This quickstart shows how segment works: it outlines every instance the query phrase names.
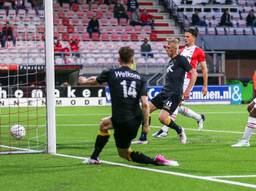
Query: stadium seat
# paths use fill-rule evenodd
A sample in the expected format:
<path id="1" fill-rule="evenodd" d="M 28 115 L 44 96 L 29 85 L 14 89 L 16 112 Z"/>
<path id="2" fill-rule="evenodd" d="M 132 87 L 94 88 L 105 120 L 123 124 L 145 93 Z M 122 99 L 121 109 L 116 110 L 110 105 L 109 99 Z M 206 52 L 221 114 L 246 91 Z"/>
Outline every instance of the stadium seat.
<path id="1" fill-rule="evenodd" d="M 82 40 L 85 41 L 89 41 L 90 39 L 89 34 L 86 32 L 82 34 Z"/>
<path id="2" fill-rule="evenodd" d="M 120 25 L 125 26 L 128 24 L 127 21 L 128 20 L 124 18 L 120 18 L 119 23 Z"/>
<path id="3" fill-rule="evenodd" d="M 129 41 L 130 40 L 130 36 L 126 33 L 123 33 L 121 37 L 121 40 L 124 41 Z"/>
<path id="4" fill-rule="evenodd" d="M 92 33 L 92 40 L 95 41 L 99 41 L 100 39 L 100 37 L 98 33 Z"/>
<path id="5" fill-rule="evenodd" d="M 207 34 L 210 35 L 215 35 L 216 34 L 215 29 L 215 27 L 208 27 L 207 30 Z"/>
<path id="6" fill-rule="evenodd" d="M 225 35 L 225 28 L 223 27 L 216 27 L 217 35 Z"/>
<path id="7" fill-rule="evenodd" d="M 197 27 L 198 31 L 200 35 L 205 35 L 206 33 L 206 27 Z"/>
<path id="8" fill-rule="evenodd" d="M 138 35 L 137 33 L 131 33 L 131 41 L 138 41 L 139 40 Z"/>
<path id="9" fill-rule="evenodd" d="M 111 40 L 114 41 L 120 41 L 121 39 L 121 34 L 113 33 L 111 35 Z"/>
<path id="10" fill-rule="evenodd" d="M 109 41 L 110 39 L 110 37 L 108 33 L 102 33 L 101 38 L 102 41 Z"/>

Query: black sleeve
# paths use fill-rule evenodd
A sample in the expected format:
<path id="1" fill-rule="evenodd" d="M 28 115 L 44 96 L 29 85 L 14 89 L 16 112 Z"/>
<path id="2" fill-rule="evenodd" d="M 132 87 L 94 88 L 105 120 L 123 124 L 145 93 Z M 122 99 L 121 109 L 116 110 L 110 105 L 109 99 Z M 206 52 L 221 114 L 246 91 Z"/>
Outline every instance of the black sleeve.
<path id="1" fill-rule="evenodd" d="M 104 72 L 103 70 L 99 76 L 97 76 L 96 81 L 100 84 L 105 83 L 103 82 L 107 82 L 109 73 L 109 70 L 104 70 Z"/>
<path id="2" fill-rule="evenodd" d="M 187 73 L 188 72 L 192 69 L 192 67 L 186 58 L 187 57 L 181 56 L 180 59 L 180 64 L 184 69 Z"/>

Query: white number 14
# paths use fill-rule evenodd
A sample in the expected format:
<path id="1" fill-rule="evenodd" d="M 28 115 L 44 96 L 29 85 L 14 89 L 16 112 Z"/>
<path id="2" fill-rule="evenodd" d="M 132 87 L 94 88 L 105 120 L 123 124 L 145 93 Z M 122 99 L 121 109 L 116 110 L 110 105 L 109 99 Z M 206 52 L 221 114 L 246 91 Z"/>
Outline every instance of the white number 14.
<path id="1" fill-rule="evenodd" d="M 136 81 L 132 81 L 129 87 L 127 87 L 127 82 L 128 81 L 124 80 L 120 83 L 123 87 L 123 92 L 124 98 L 127 98 L 129 96 L 135 98 L 136 98 L 137 94 L 136 89 Z"/>

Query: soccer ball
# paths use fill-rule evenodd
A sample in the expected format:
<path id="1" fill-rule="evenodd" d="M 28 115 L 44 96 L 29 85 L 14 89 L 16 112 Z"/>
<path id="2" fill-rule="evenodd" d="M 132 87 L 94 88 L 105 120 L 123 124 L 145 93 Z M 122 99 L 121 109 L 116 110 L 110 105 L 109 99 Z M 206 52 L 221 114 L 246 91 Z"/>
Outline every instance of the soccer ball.
<path id="1" fill-rule="evenodd" d="M 26 132 L 24 126 L 23 126 L 19 124 L 16 124 L 12 126 L 10 130 L 10 134 L 15 138 L 18 139 L 22 139 L 26 134 Z"/>

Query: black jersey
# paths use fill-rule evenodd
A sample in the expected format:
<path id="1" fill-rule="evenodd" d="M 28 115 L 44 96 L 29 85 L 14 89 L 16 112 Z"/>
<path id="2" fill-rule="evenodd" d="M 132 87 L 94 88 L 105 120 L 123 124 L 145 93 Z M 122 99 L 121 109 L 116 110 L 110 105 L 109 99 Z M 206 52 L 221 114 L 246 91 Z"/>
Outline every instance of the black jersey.
<path id="1" fill-rule="evenodd" d="M 183 86 L 185 75 L 185 73 L 190 71 L 192 68 L 185 56 L 179 55 L 177 55 L 177 56 L 170 60 L 167 67 L 166 76 L 166 80 L 165 85 L 163 89 L 163 92 L 167 94 L 171 94 L 182 95 L 183 91 Z"/>
<path id="2" fill-rule="evenodd" d="M 139 104 L 140 102 L 140 96 L 147 96 L 146 84 L 144 80 L 139 73 L 127 67 L 121 67 L 117 69 L 113 69 L 105 70 L 97 77 L 97 82 L 102 83 L 107 82 L 109 86 L 112 104 L 112 118 L 116 121 L 125 121 L 133 119 L 137 116 L 142 114 L 141 109 Z"/>

